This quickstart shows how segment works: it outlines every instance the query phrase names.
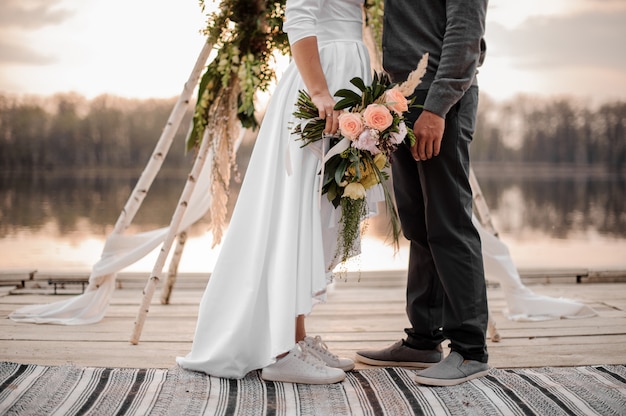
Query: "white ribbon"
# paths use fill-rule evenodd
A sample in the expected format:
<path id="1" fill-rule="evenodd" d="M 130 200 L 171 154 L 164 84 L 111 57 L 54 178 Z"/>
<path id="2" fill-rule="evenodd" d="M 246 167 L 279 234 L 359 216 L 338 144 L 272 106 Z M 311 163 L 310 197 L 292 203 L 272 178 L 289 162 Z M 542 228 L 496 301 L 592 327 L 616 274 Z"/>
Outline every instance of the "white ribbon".
<path id="1" fill-rule="evenodd" d="M 326 147 L 327 141 L 334 136 L 324 134 L 322 140 L 323 140 L 322 145 L 321 170 L 321 174 L 319 187 L 318 194 L 318 207 L 321 208 L 321 201 L 324 182 L 325 172 L 325 163 L 331 158 L 336 155 L 341 153 L 350 147 L 350 140 L 344 137 L 336 144 L 326 153 L 323 152 Z"/>

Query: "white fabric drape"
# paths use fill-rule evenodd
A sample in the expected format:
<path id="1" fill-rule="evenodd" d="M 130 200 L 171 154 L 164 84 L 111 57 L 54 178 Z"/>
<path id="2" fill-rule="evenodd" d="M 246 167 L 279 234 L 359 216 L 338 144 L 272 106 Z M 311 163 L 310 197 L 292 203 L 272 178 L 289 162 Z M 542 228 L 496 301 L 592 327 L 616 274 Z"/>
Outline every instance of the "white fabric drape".
<path id="1" fill-rule="evenodd" d="M 508 308 L 505 313 L 509 319 L 519 321 L 536 321 L 566 318 L 585 318 L 595 316 L 596 312 L 588 306 L 573 300 L 562 298 L 555 298 L 536 294 L 523 284 L 506 245 L 500 240 L 483 228 L 474 215 L 473 221 L 480 234 L 481 239 L 485 273 L 486 277 L 495 279 L 499 282 L 504 293 Z"/>
<path id="2" fill-rule="evenodd" d="M 163 243 L 169 231 L 169 226 L 158 229 L 132 235 L 112 234 L 107 238 L 99 261 L 94 264 L 89 279 L 89 286 L 85 293 L 69 299 L 48 304 L 38 305 L 29 305 L 21 308 L 8 315 L 11 319 L 17 322 L 71 325 L 79 325 L 96 323 L 104 317 L 114 290 L 117 272 L 137 262 Z M 177 232 L 184 230 L 202 218 L 209 209 L 211 198 L 209 190 L 211 181 L 211 163 L 207 162 L 204 166 L 186 210 L 180 228 Z M 208 160 L 212 160 L 209 154 Z"/>

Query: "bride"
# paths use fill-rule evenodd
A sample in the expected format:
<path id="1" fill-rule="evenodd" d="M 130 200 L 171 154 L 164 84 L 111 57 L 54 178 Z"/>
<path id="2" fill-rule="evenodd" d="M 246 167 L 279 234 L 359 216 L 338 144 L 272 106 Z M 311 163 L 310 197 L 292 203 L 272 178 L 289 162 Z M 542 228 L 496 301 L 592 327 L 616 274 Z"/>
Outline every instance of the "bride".
<path id="1" fill-rule="evenodd" d="M 349 80 L 357 76 L 368 82 L 372 77 L 367 49 L 362 41 L 362 0 L 287 0 L 284 29 L 288 35 L 293 59 L 274 92 L 257 138 L 254 150 L 220 254 L 200 304 L 197 325 L 192 348 L 188 355 L 176 359 L 181 367 L 220 377 L 243 378 L 249 371 L 262 368 L 261 378 L 267 380 L 316 384 L 334 383 L 344 380 L 346 371 L 354 367 L 354 361 L 331 354 L 320 338 L 307 336 L 304 319 L 315 303 L 323 299 L 335 265 L 336 243 L 339 230 L 338 217 L 327 198 L 318 198 L 321 147 L 317 144 L 299 147 L 290 131 L 294 121 L 292 114 L 299 90 L 307 90 L 325 123 L 325 133 L 334 134 L 338 128 L 338 111 L 334 111 L 334 91 L 349 87 Z M 367 198 L 373 212 L 377 201 Z"/>

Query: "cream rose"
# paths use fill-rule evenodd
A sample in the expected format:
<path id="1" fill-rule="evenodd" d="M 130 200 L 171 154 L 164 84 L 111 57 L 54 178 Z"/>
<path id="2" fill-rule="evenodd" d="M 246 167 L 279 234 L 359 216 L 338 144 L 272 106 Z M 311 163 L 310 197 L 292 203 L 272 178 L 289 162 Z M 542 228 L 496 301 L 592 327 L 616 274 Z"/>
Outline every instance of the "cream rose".
<path id="1" fill-rule="evenodd" d="M 389 127 L 393 121 L 393 117 L 391 113 L 387 107 L 383 105 L 377 104 L 369 104 L 363 113 L 363 118 L 365 122 L 366 126 L 377 130 L 382 131 Z"/>
<path id="2" fill-rule="evenodd" d="M 342 135 L 346 137 L 351 140 L 354 140 L 359 137 L 364 128 L 363 121 L 360 114 L 348 112 L 344 112 L 339 115 L 338 119 L 339 123 L 339 129 Z"/>
<path id="3" fill-rule="evenodd" d="M 393 111 L 399 114 L 408 111 L 408 101 L 400 91 L 398 88 L 395 87 L 385 92 L 385 99 L 387 107 Z"/>
<path id="4" fill-rule="evenodd" d="M 361 183 L 356 182 L 352 182 L 347 185 L 344 189 L 344 193 L 343 193 L 342 197 L 348 197 L 354 200 L 363 199 L 366 195 L 366 191 L 364 187 Z"/>

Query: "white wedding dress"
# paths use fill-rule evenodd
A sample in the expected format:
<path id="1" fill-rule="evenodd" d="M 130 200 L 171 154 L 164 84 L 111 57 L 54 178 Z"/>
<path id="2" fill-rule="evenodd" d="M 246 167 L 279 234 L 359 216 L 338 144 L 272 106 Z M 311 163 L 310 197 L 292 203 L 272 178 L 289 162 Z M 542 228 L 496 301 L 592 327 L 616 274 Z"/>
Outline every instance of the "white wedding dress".
<path id="1" fill-rule="evenodd" d="M 177 357 L 180 367 L 222 377 L 240 378 L 250 371 L 272 364 L 276 356 L 291 349 L 295 343 L 295 319 L 298 314 L 309 314 L 315 301 L 323 297 L 335 262 L 338 214 L 325 196 L 319 197 L 319 174 L 322 154 L 321 146 L 310 145 L 303 148 L 291 131 L 296 121 L 292 115 L 298 92 L 306 87 L 292 61 L 273 94 L 257 138 L 241 191 L 216 264 L 200 304 L 197 326 L 191 352 L 185 357 Z M 316 35 L 323 69 L 331 92 L 350 87 L 349 80 L 359 76 L 367 82 L 372 78 L 367 49 L 362 42 L 362 0 L 288 0 L 285 28 L 292 44 L 304 37 Z M 378 198 L 368 196 L 368 203 L 373 211 Z"/>

